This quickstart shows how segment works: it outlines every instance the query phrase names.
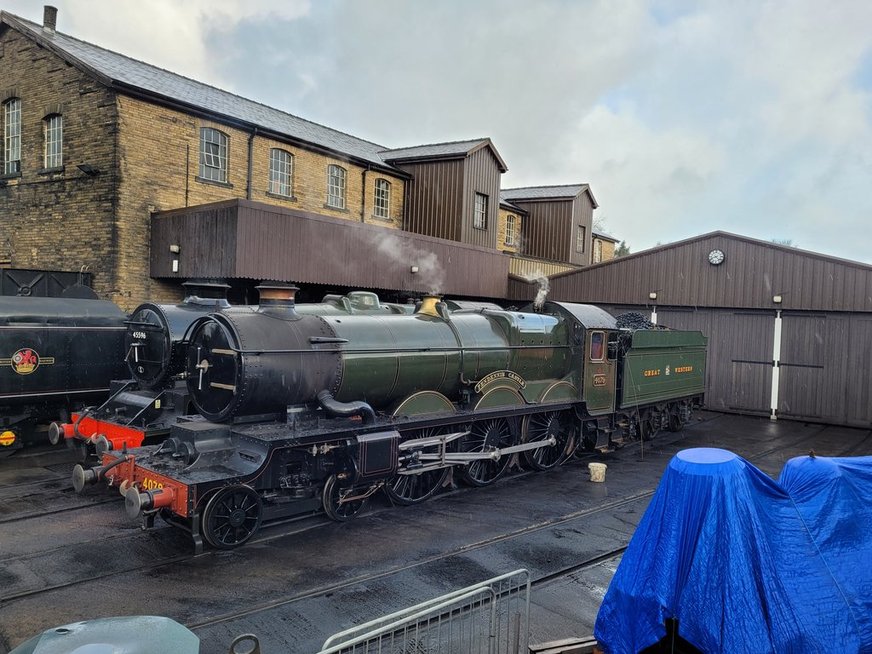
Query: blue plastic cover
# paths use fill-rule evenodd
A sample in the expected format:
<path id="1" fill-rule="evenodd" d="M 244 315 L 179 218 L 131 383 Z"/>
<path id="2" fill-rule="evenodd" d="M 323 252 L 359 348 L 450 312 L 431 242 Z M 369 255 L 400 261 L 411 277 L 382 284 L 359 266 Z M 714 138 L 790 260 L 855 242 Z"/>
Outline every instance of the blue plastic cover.
<path id="1" fill-rule="evenodd" d="M 792 459 L 785 465 L 779 478 L 779 482 L 792 499 L 819 549 L 823 560 L 841 589 L 849 616 L 855 621 L 860 637 L 860 652 L 872 652 L 872 456 L 845 458 L 833 458 L 806 456 Z"/>
<path id="2" fill-rule="evenodd" d="M 838 507 L 825 498 L 807 502 L 805 510 L 795 503 L 786 490 L 741 457 L 721 449 L 701 448 L 686 450 L 673 457 L 627 549 L 603 601 L 594 630 L 601 647 L 608 654 L 638 652 L 665 637 L 665 619 L 678 619 L 680 636 L 704 652 L 759 653 L 860 652 L 869 635 L 869 627 L 857 619 L 851 598 L 827 564 L 828 551 L 834 562 L 841 547 L 852 551 L 857 566 L 864 555 L 865 576 L 869 579 L 869 521 L 858 522 L 850 540 L 816 541 L 815 524 L 819 534 L 833 533 L 847 527 L 847 515 L 857 510 L 857 498 Z M 864 601 L 859 583 L 853 602 L 868 609 L 868 589 Z M 866 498 L 872 487 L 857 474 L 857 483 L 866 485 Z M 814 482 L 808 482 L 809 497 L 814 496 Z M 797 479 L 807 480 L 809 475 L 790 473 Z M 852 492 L 838 491 L 842 500 Z M 845 567 L 844 576 L 855 572 Z"/>

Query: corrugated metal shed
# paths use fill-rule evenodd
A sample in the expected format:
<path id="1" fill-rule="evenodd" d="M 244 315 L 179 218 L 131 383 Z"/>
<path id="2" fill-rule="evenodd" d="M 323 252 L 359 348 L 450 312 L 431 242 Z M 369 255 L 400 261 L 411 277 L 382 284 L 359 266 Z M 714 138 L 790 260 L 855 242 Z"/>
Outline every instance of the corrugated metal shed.
<path id="1" fill-rule="evenodd" d="M 203 277 L 261 279 L 419 292 L 436 292 L 458 296 L 504 298 L 506 293 L 509 258 L 497 251 L 358 222 L 333 218 L 244 200 L 234 200 L 155 214 L 152 225 L 151 256 L 151 276 L 157 278 L 194 278 Z M 178 259 L 178 273 L 172 271 L 174 259 Z M 171 252 L 170 245 L 178 245 L 179 253 Z"/>
<path id="2" fill-rule="evenodd" d="M 723 232 L 715 232 L 551 277 L 548 300 L 598 304 L 616 315 L 631 310 L 651 315 L 656 311 L 657 323 L 675 328 L 701 330 L 709 339 L 705 402 L 712 409 L 864 427 L 872 426 L 872 347 L 872 266 Z M 514 278 L 509 281 L 509 294 L 521 304 L 534 298 L 539 286 Z"/>
<path id="3" fill-rule="evenodd" d="M 649 293 L 657 292 L 656 304 L 661 306 L 742 308 L 776 308 L 772 297 L 781 295 L 781 308 L 787 310 L 832 311 L 872 311 L 872 266 L 718 231 L 597 264 L 577 271 L 555 275 L 551 278 L 549 299 L 606 304 L 650 305 Z M 531 291 L 524 284 L 512 283 L 510 287 L 513 299 L 528 300 Z M 709 254 L 716 250 L 723 252 L 725 260 L 717 266 L 709 263 Z"/>

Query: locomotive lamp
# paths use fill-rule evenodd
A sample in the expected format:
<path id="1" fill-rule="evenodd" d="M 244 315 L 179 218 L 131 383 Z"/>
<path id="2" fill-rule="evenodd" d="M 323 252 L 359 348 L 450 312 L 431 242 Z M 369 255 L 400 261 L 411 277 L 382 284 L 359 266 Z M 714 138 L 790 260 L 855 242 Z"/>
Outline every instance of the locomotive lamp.
<path id="1" fill-rule="evenodd" d="M 649 292 L 649 299 L 653 301 L 656 301 L 657 297 L 657 292 L 655 291 L 651 291 L 653 292 Z"/>
<path id="2" fill-rule="evenodd" d="M 177 244 L 173 244 L 169 245 L 169 250 L 171 253 L 178 254 L 180 253 L 180 246 Z"/>
<path id="3" fill-rule="evenodd" d="M 777 304 L 781 304 L 783 300 L 783 298 L 781 294 L 775 294 L 772 299 L 773 303 Z"/>
<path id="4" fill-rule="evenodd" d="M 419 267 L 415 265 L 413 265 L 412 267 L 411 265 L 410 272 L 413 274 L 415 274 L 419 272 Z"/>

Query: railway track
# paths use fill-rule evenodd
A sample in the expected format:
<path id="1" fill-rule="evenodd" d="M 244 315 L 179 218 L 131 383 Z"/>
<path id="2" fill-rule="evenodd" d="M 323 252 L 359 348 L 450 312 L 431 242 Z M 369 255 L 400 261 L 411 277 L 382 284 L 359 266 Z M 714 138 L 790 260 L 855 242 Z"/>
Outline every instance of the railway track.
<path id="1" fill-rule="evenodd" d="M 425 571 L 456 568 L 456 561 L 488 560 L 491 552 L 527 551 L 533 542 L 549 539 L 551 533 L 566 532 L 569 539 L 588 532 L 611 515 L 625 516 L 604 528 L 603 546 L 542 565 L 531 581 L 541 587 L 584 569 L 620 556 L 657 483 L 663 463 L 677 450 L 700 445 L 730 446 L 726 443 L 698 442 L 708 427 L 658 437 L 641 456 L 635 443 L 611 455 L 608 488 L 619 495 L 577 508 L 502 528 L 499 515 L 480 514 L 480 507 L 533 493 L 529 481 L 539 479 L 534 488 L 562 489 L 567 479 L 591 492 L 607 488 L 599 485 L 579 485 L 589 455 L 549 473 L 517 472 L 487 489 L 458 489 L 445 492 L 420 507 L 392 508 L 383 500 L 358 520 L 341 526 L 320 516 L 270 523 L 243 549 L 230 552 L 209 551 L 195 558 L 187 534 L 165 525 L 143 534 L 124 517 L 121 499 L 115 493 L 86 499 L 99 502 L 70 511 L 63 522 L 57 519 L 63 508 L 18 516 L 14 529 L 34 533 L 34 550 L 6 549 L 0 556 L 0 640 L 11 633 L 20 637 L 36 632 L 44 619 L 51 624 L 120 613 L 106 602 L 123 592 L 125 613 L 163 613 L 177 618 L 206 639 L 217 630 L 251 630 L 237 625 L 262 622 L 271 612 L 292 613 L 299 607 L 364 588 L 391 585 L 396 577 L 426 576 Z M 475 531 L 487 536 L 470 539 L 469 534 L 426 556 L 416 549 L 396 561 L 360 565 L 369 553 L 354 549 L 354 539 L 365 538 L 377 542 L 396 530 L 407 534 L 437 524 L 450 520 L 462 524 L 467 514 L 481 521 Z M 800 433 L 788 430 L 764 440 L 751 438 L 742 444 L 744 458 L 776 468 L 782 460 L 818 447 L 825 426 L 805 426 Z M 251 570 L 245 562 L 257 562 L 279 577 L 254 594 L 235 596 L 217 589 L 233 588 L 232 571 L 238 570 L 241 581 Z M 852 438 L 821 454 L 839 456 L 868 452 L 872 435 L 855 431 Z M 647 482 L 629 490 L 619 485 L 627 473 L 644 468 Z M 124 591 L 115 590 L 119 579 L 143 596 L 132 601 Z M 206 587 L 216 588 L 214 598 L 192 601 Z M 95 598 L 92 605 L 77 607 L 75 598 Z M 333 573 L 331 565 L 351 566 L 350 573 Z M 410 537 L 400 540 L 396 548 L 413 547 Z M 49 613 L 47 607 L 65 606 L 64 613 Z M 184 590 L 191 584 L 201 584 L 200 590 Z M 171 586 L 153 584 L 157 578 Z M 16 488 L 26 496 L 24 483 Z M 717 425 L 718 417 L 704 424 Z M 70 543 L 72 534 L 82 540 Z M 92 508 L 93 515 L 79 509 Z"/>

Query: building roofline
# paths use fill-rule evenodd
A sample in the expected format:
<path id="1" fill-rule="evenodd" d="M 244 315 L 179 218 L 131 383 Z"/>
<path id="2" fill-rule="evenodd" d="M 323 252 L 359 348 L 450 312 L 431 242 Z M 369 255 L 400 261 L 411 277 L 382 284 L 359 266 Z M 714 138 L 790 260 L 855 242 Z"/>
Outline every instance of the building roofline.
<path id="1" fill-rule="evenodd" d="M 187 113 L 214 120 L 250 132 L 257 129 L 259 134 L 320 153 L 385 172 L 408 180 L 411 175 L 386 163 L 381 165 L 363 158 L 285 133 L 276 131 L 255 123 L 237 118 L 134 85 L 110 77 L 81 60 L 43 36 L 41 26 L 6 11 L 0 11 L 0 25 L 5 24 L 38 44 L 107 87 L 121 93 Z M 59 31 L 53 31 L 66 38 L 189 81 L 284 115 L 379 148 L 385 146 L 298 116 L 277 108 L 152 64 L 100 46 Z"/>
<path id="2" fill-rule="evenodd" d="M 532 186 L 516 187 L 501 189 L 501 191 L 520 191 L 536 189 L 566 189 L 576 187 L 581 187 L 577 194 L 571 195 L 557 195 L 549 197 L 529 198 L 518 197 L 511 200 L 514 201 L 529 201 L 527 202 L 547 201 L 559 199 L 573 199 L 585 191 L 588 194 L 591 200 L 593 208 L 598 208 L 598 203 L 588 183 L 577 183 L 573 184 L 551 185 L 538 185 Z"/>
<path id="3" fill-rule="evenodd" d="M 455 160 L 465 158 L 485 147 L 489 147 L 494 156 L 497 160 L 502 173 L 507 172 L 508 168 L 489 136 L 472 139 L 465 139 L 435 143 L 422 144 L 395 148 L 387 148 L 379 152 L 385 160 L 398 163 L 405 163 L 421 161 Z M 468 143 L 472 146 L 465 150 L 451 153 L 438 153 L 418 155 L 412 154 L 391 158 L 390 153 L 400 151 L 459 144 Z"/>

